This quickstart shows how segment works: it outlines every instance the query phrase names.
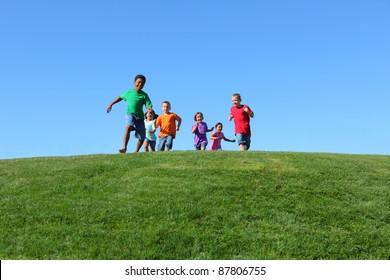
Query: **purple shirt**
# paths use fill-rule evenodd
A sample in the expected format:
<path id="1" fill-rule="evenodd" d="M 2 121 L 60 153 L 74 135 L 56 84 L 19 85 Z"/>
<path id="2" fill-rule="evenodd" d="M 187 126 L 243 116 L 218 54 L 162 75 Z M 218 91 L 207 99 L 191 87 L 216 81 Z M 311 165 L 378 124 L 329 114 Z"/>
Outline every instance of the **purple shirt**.
<path id="1" fill-rule="evenodd" d="M 200 122 L 197 128 L 197 129 L 194 134 L 194 147 L 200 147 L 202 143 L 205 143 L 207 146 L 207 142 L 208 144 L 206 133 L 208 129 L 207 126 L 208 125 L 204 122 Z M 196 127 L 197 123 L 194 123 L 192 127 L 193 130 Z"/>

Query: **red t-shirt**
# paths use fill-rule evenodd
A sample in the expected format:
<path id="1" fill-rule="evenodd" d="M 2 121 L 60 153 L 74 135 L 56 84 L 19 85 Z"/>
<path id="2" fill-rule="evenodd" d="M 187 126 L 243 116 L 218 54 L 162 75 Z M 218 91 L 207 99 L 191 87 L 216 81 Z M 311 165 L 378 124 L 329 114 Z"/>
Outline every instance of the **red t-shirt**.
<path id="1" fill-rule="evenodd" d="M 251 135 L 250 124 L 250 118 L 247 112 L 243 111 L 246 106 L 251 112 L 251 109 L 246 105 L 241 105 L 241 107 L 237 108 L 236 106 L 232 106 L 231 109 L 231 114 L 234 118 L 235 130 L 235 134 L 239 133 L 245 135 Z"/>

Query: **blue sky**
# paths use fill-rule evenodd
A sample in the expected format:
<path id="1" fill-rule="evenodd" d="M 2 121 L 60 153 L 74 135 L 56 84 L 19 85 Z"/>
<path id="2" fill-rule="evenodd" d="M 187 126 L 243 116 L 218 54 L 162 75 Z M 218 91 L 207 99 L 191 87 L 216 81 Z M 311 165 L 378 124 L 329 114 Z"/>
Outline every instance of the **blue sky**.
<path id="1" fill-rule="evenodd" d="M 126 106 L 125 101 L 115 105 L 109 115 L 105 111 L 109 103 L 133 85 L 134 75 L 141 73 L 148 77 L 144 90 L 150 95 L 156 112 L 161 113 L 161 101 L 171 100 L 172 110 L 183 118 L 182 127 L 174 143 L 174 150 L 193 150 L 193 137 L 191 129 L 195 112 L 202 111 L 209 126 L 222 121 L 226 138 L 234 138 L 233 123 L 228 122 L 232 94 L 238 92 L 256 114 L 252 121 L 252 150 L 270 151 L 319 152 L 365 154 L 390 154 L 390 35 L 390 0 L 268 1 L 259 0 L 247 1 L 182 1 L 178 0 L 152 1 L 85 1 L 79 0 L 41 1 L 12 0 L 0 3 L 0 78 L 1 107 L 0 114 L 0 128 L 1 134 L 0 159 L 45 156 L 63 156 L 93 154 L 115 154 L 122 144 Z M 223 142 L 223 150 L 239 150 L 235 143 Z M 132 134 L 128 150 L 133 150 L 136 142 Z"/>

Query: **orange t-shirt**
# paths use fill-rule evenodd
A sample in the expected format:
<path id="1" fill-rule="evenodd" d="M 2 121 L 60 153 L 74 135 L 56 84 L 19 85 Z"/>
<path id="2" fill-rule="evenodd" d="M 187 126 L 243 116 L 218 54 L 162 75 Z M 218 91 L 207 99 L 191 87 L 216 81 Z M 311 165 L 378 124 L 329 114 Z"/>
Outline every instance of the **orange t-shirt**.
<path id="1" fill-rule="evenodd" d="M 169 113 L 167 114 L 163 114 L 158 117 L 156 121 L 156 128 L 160 126 L 160 132 L 158 136 L 159 137 L 164 137 L 172 134 L 174 139 L 176 135 L 176 121 L 182 120 L 179 116 L 174 113 Z"/>

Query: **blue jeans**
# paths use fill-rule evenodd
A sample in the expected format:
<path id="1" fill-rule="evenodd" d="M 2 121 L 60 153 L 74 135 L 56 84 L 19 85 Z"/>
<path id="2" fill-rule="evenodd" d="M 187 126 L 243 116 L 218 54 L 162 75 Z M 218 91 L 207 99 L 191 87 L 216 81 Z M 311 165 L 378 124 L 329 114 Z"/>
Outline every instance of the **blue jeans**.
<path id="1" fill-rule="evenodd" d="M 250 148 L 251 141 L 251 137 L 250 135 L 246 135 L 239 133 L 237 133 L 236 136 L 238 144 L 239 145 L 243 144 L 246 151 L 247 150 Z"/>
<path id="2" fill-rule="evenodd" d="M 167 135 L 169 136 L 162 137 L 160 138 L 158 148 L 159 151 L 163 151 L 165 150 L 165 146 L 168 150 L 171 150 L 173 145 L 173 135 Z"/>

